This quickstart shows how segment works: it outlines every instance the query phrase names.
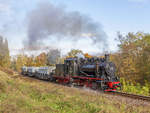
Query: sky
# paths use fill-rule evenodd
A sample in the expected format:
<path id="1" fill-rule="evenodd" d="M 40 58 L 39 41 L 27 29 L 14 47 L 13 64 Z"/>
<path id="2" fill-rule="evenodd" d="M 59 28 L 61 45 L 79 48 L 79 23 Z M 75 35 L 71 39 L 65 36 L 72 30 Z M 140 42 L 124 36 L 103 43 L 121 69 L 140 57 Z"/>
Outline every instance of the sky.
<path id="1" fill-rule="evenodd" d="M 28 14 L 37 7 L 38 4 L 42 2 L 47 2 L 47 1 L 55 5 L 60 5 L 66 8 L 67 11 L 77 11 L 91 18 L 96 22 L 98 22 L 101 26 L 101 27 L 106 34 L 107 36 L 107 40 L 109 48 L 108 51 L 116 51 L 117 49 L 117 41 L 116 43 L 115 39 L 117 36 L 117 32 L 119 32 L 123 34 L 127 34 L 128 32 L 132 32 L 137 33 L 135 32 L 141 31 L 147 33 L 149 33 L 150 27 L 150 0 L 0 0 L 0 35 L 1 35 L 8 39 L 9 45 L 10 50 L 12 55 L 16 54 L 17 50 L 23 48 L 23 42 L 27 37 L 27 26 Z M 75 45 L 72 41 L 63 41 L 57 42 L 54 40 L 49 41 L 45 41 L 45 44 L 60 48 L 65 52 L 69 51 L 69 50 L 74 48 L 83 50 L 83 51 L 91 53 L 93 52 L 97 52 L 100 50 L 93 45 L 92 46 L 90 41 L 87 41 L 83 39 L 84 40 L 77 41 Z"/>

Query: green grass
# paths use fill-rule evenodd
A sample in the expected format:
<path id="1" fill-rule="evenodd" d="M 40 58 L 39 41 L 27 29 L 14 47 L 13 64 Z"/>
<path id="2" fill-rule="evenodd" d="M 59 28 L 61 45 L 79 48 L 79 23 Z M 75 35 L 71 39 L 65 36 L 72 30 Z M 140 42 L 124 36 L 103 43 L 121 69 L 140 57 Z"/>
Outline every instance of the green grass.
<path id="1" fill-rule="evenodd" d="M 130 105 L 125 101 L 120 101 L 110 97 L 108 98 L 103 94 L 96 93 L 88 91 L 78 89 L 74 88 L 71 88 L 59 85 L 41 81 L 32 79 L 31 78 L 17 77 L 12 76 L 14 75 L 9 75 L 3 72 L 0 72 L 0 113 L 141 113 L 145 112 L 146 113 L 150 112 L 149 106 L 142 106 Z"/>

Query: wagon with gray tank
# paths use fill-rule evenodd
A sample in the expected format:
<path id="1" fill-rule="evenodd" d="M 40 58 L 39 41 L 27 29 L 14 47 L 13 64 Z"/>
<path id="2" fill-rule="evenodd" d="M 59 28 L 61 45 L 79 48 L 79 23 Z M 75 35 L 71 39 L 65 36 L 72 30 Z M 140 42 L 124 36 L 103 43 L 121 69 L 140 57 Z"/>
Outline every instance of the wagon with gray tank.
<path id="1" fill-rule="evenodd" d="M 40 78 L 38 79 L 48 80 L 52 79 L 52 74 L 54 73 L 55 67 L 54 66 L 51 66 L 47 67 L 39 67 L 35 75 L 35 77 Z"/>
<path id="2" fill-rule="evenodd" d="M 27 75 L 32 77 L 35 76 L 36 72 L 38 71 L 38 67 L 27 67 Z"/>
<path id="3" fill-rule="evenodd" d="M 24 66 L 20 69 L 22 70 L 21 73 L 23 75 L 27 75 L 28 73 L 27 72 L 27 68 L 29 67 Z"/>

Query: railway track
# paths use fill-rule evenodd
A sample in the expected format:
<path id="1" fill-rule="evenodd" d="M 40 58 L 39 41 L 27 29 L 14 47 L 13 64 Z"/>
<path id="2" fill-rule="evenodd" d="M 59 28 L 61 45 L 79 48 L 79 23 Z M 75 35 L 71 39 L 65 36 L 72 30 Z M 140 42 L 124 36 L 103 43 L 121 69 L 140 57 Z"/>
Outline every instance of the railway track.
<path id="1" fill-rule="evenodd" d="M 123 92 L 119 92 L 115 91 L 116 92 L 104 92 L 107 94 L 116 95 L 126 97 L 135 99 L 139 100 L 148 101 L 150 102 L 150 96 L 146 96 L 134 94 L 127 93 Z"/>

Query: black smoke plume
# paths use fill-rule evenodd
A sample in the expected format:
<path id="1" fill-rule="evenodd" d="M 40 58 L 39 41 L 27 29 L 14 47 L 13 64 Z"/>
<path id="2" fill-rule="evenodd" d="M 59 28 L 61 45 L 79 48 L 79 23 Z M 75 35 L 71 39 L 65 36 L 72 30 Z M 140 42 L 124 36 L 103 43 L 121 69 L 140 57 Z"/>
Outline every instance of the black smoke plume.
<path id="1" fill-rule="evenodd" d="M 101 25 L 98 23 L 94 21 L 89 17 L 78 12 L 71 12 L 67 11 L 64 7 L 60 6 L 56 6 L 48 2 L 43 2 L 45 3 L 39 3 L 38 6 L 27 15 L 28 21 L 28 30 L 27 28 L 28 34 L 28 39 L 24 42 L 25 46 L 31 49 L 36 49 L 40 47 L 39 45 L 42 45 L 43 40 L 48 39 L 50 40 L 51 38 L 55 37 L 58 41 L 63 39 L 67 37 L 68 40 L 79 40 L 82 38 L 91 38 L 94 44 L 98 45 L 96 46 L 103 45 L 103 47 L 107 45 L 106 40 L 107 38 L 105 33 L 102 29 Z"/>
<path id="2" fill-rule="evenodd" d="M 54 64 L 58 63 L 58 61 L 61 56 L 60 57 L 61 53 L 60 50 L 56 49 L 50 49 L 47 54 L 47 58 L 48 64 Z"/>

